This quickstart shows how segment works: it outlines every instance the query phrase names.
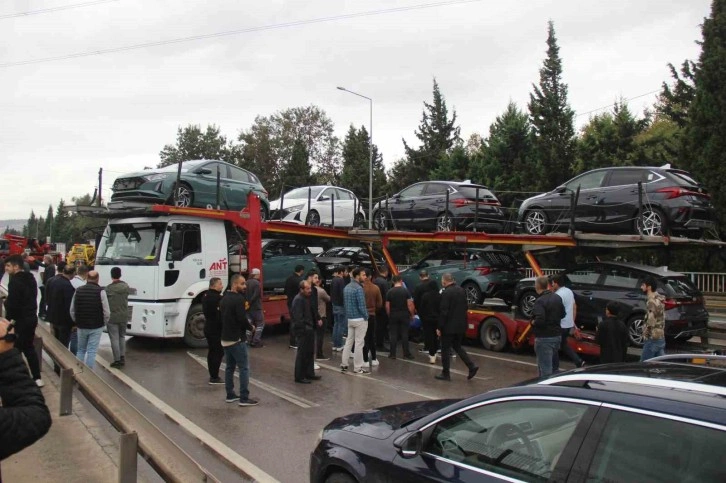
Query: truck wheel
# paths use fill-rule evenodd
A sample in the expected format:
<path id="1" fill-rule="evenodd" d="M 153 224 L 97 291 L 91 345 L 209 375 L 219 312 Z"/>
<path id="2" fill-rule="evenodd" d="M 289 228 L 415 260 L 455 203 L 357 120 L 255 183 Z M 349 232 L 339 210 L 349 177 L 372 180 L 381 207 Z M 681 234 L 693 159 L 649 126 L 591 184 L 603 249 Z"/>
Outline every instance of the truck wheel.
<path id="1" fill-rule="evenodd" d="M 508 339 L 506 329 L 500 320 L 495 317 L 487 317 L 480 326 L 479 334 L 480 340 L 484 348 L 496 352 L 500 352 L 504 350 L 508 343 Z"/>
<path id="2" fill-rule="evenodd" d="M 190 307 L 187 317 L 183 338 L 186 345 L 192 348 L 207 348 L 207 341 L 204 332 L 205 318 L 203 313 L 202 304 L 195 304 Z"/>

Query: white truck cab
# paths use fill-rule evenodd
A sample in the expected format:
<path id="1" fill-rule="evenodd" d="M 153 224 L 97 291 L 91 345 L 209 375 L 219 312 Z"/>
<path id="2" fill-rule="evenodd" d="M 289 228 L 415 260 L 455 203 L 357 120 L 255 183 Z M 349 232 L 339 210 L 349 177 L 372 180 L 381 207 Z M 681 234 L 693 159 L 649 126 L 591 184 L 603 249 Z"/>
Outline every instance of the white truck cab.
<path id="1" fill-rule="evenodd" d="M 203 331 L 204 321 L 201 302 L 202 296 L 208 288 L 210 278 L 219 277 L 227 285 L 229 275 L 228 242 L 224 221 L 190 216 L 173 215 L 110 219 L 98 247 L 94 268 L 99 272 L 101 284 L 105 285 L 111 282 L 110 269 L 116 265 L 122 269 L 122 278 L 136 292 L 129 297 L 130 320 L 127 326 L 127 334 L 133 335 L 164 338 L 183 337 L 186 344 L 192 347 L 206 347 L 206 341 Z"/>

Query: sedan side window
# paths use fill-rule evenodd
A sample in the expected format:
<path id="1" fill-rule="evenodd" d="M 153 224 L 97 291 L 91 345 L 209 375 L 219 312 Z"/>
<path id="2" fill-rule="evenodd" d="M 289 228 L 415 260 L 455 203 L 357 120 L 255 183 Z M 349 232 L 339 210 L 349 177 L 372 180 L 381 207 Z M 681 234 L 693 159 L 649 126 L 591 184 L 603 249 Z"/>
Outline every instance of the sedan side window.
<path id="1" fill-rule="evenodd" d="M 341 189 L 337 189 L 338 197 L 338 199 L 342 200 L 346 200 L 349 201 L 353 199 L 352 193 L 346 190 Z"/>
<path id="2" fill-rule="evenodd" d="M 600 187 L 607 173 L 606 169 L 585 174 L 567 183 L 566 188 L 572 191 L 576 191 L 579 185 L 580 190 L 592 189 Z"/>
<path id="3" fill-rule="evenodd" d="M 424 189 L 427 183 L 421 183 L 412 186 L 400 192 L 400 197 L 416 197 L 421 196 Z"/>
<path id="4" fill-rule="evenodd" d="M 250 179 L 246 171 L 235 167 L 229 167 L 231 173 L 230 174 L 232 180 L 240 182 L 249 183 Z"/>
<path id="5" fill-rule="evenodd" d="M 726 431 L 668 419 L 623 411 L 613 411 L 610 415 L 588 471 L 587 482 L 637 481 L 641 483 L 670 481 L 689 482 L 724 481 L 723 457 L 723 449 L 726 438 Z"/>
<path id="6" fill-rule="evenodd" d="M 460 464 L 527 481 L 540 481 L 549 479 L 562 453 L 587 409 L 586 405 L 564 402 L 527 400 L 523 401 L 511 401 L 477 407 L 454 415 L 438 423 L 424 445 L 423 452 L 450 461 L 453 465 Z"/>
<path id="7" fill-rule="evenodd" d="M 571 272 L 567 273 L 567 277 L 572 285 L 595 285 L 600 277 L 600 272 L 598 269 L 590 267 L 585 267 Z"/>

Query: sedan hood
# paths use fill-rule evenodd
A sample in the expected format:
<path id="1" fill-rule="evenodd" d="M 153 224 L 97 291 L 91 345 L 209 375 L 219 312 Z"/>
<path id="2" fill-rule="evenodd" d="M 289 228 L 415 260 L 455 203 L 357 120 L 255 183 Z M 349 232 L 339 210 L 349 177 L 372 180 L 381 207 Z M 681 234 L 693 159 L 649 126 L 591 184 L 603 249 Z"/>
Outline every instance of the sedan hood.
<path id="1" fill-rule="evenodd" d="M 343 430 L 379 439 L 386 439 L 405 424 L 435 412 L 444 407 L 458 401 L 458 399 L 423 401 L 387 406 L 360 413 L 353 414 L 335 419 L 324 429 L 328 430 Z"/>
<path id="2" fill-rule="evenodd" d="M 303 199 L 284 199 L 283 207 L 288 208 L 294 206 L 298 206 L 302 204 L 307 205 L 307 199 L 301 200 Z M 280 203 L 281 199 L 277 199 L 270 202 L 270 210 L 276 210 L 280 208 Z M 312 201 L 315 202 L 314 198 Z"/>
<path id="3" fill-rule="evenodd" d="M 316 257 L 315 260 L 318 263 L 323 264 L 342 265 L 351 264 L 351 259 L 347 257 Z"/>

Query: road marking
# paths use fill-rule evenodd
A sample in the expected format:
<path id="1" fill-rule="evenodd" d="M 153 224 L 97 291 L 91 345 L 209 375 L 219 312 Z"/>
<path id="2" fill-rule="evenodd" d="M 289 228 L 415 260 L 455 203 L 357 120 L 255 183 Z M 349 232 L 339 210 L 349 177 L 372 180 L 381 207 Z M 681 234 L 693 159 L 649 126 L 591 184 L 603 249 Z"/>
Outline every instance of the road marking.
<path id="1" fill-rule="evenodd" d="M 487 358 L 501 361 L 508 362 L 535 367 L 539 366 L 535 363 L 528 362 L 524 361 L 520 361 L 515 359 L 510 359 L 502 357 L 487 355 L 472 351 L 467 353 L 478 357 Z"/>
<path id="2" fill-rule="evenodd" d="M 227 446 L 187 418 L 121 371 L 112 369 L 107 361 L 97 355 L 96 362 L 103 367 L 113 376 L 154 406 L 191 435 L 241 472 L 257 481 L 264 482 L 279 482 L 279 481 Z"/>
<path id="3" fill-rule="evenodd" d="M 319 404 L 313 402 L 300 397 L 296 395 L 262 382 L 256 379 L 250 378 L 250 384 L 271 393 L 296 405 L 305 409 L 309 409 L 313 407 L 319 407 Z M 207 361 L 203 358 L 190 352 L 186 353 L 205 368 L 208 368 Z M 226 369 L 226 364 L 222 363 L 221 367 Z M 235 371 L 236 375 L 239 371 Z"/>
<path id="4" fill-rule="evenodd" d="M 395 360 L 413 364 L 431 368 L 440 368 L 441 366 L 437 364 L 433 364 L 425 363 L 413 360 L 408 360 L 404 358 L 398 358 Z M 450 372 L 453 373 L 465 376 L 468 376 L 468 371 L 463 371 L 456 369 L 450 369 Z M 482 377 L 476 376 L 472 379 L 489 380 L 493 379 L 493 377 Z"/>
<path id="5" fill-rule="evenodd" d="M 394 384 L 388 382 L 365 374 L 356 374 L 351 371 L 341 372 L 340 368 L 325 364 L 321 364 L 318 360 L 320 367 L 343 375 L 352 376 L 372 381 L 385 386 L 412 394 L 416 396 L 431 400 L 441 399 L 441 397 L 437 397 L 413 391 L 404 387 Z"/>

